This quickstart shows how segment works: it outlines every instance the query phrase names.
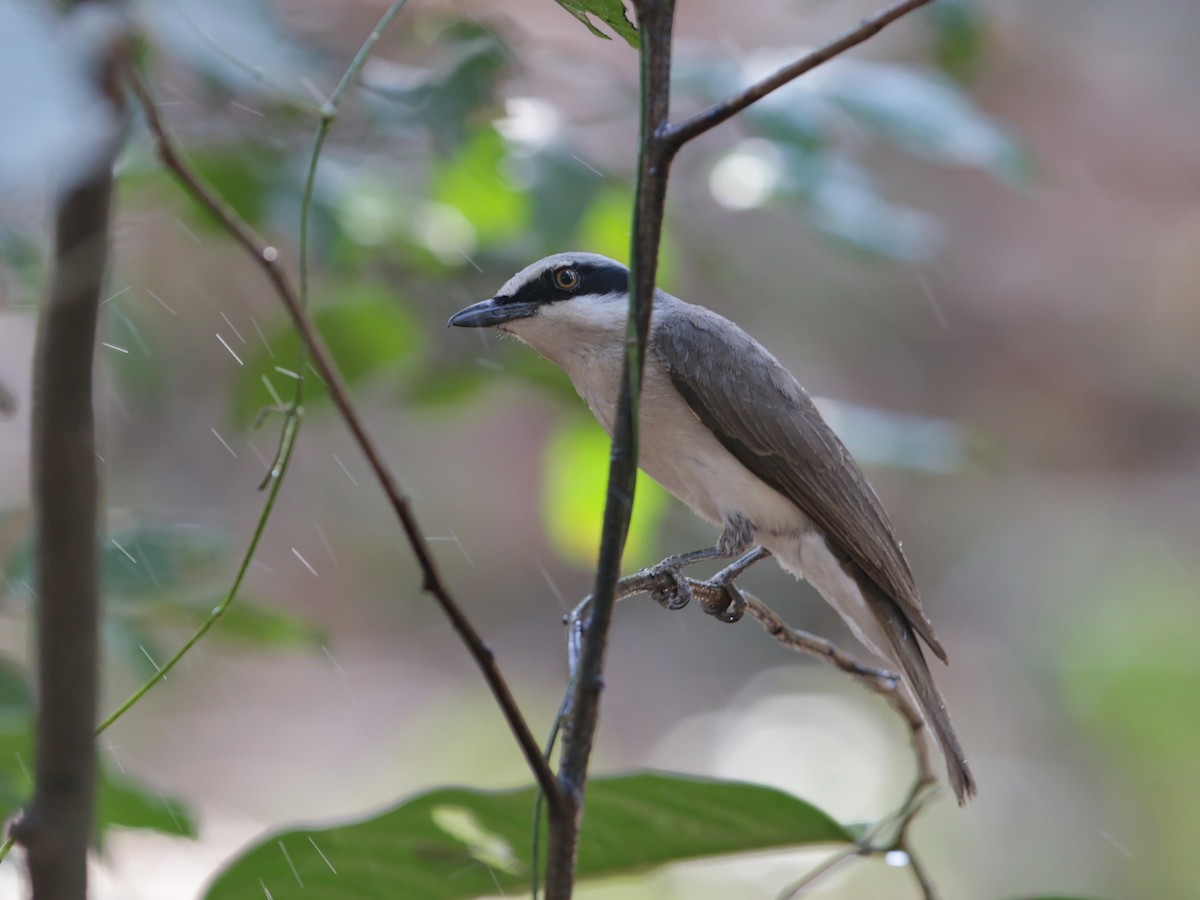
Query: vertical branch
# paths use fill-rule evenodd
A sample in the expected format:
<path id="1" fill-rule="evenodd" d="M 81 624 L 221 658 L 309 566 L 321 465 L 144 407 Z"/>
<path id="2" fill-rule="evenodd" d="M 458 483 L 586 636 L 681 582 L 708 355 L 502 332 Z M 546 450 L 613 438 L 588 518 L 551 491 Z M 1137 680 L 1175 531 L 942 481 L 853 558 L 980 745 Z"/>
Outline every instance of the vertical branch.
<path id="1" fill-rule="evenodd" d="M 641 43 L 641 125 L 631 253 L 631 290 L 623 373 L 614 433 L 598 566 L 578 666 L 563 719 L 563 748 L 558 780 L 566 803 L 561 813 L 551 814 L 546 878 L 548 899 L 571 897 L 588 767 L 598 719 L 604 662 L 622 556 L 632 511 L 638 457 L 638 404 L 655 288 L 657 262 L 669 168 L 675 149 L 666 139 L 669 109 L 669 82 L 674 0 L 635 0 Z"/>
<path id="2" fill-rule="evenodd" d="M 559 813 L 551 809 L 546 877 L 548 900 L 560 900 L 571 896 L 589 761 L 597 725 L 605 654 L 617 593 L 620 564 L 632 511 L 638 455 L 638 406 L 655 289 L 657 263 L 670 165 L 680 147 L 802 74 L 857 45 L 897 19 L 932 0 L 897 0 L 821 47 L 743 91 L 674 127 L 668 121 L 674 0 L 634 0 L 640 37 L 641 91 L 640 101 L 641 121 L 631 255 L 631 289 L 623 371 L 615 422 L 599 560 L 589 608 L 576 623 L 579 633 L 571 636 L 579 653 L 560 722 L 563 744 L 558 780 L 564 802 Z"/>
<path id="3" fill-rule="evenodd" d="M 33 895 L 37 900 L 78 900 L 87 894 L 87 851 L 92 832 L 96 766 L 93 739 L 97 703 L 99 598 L 97 535 L 99 492 L 92 399 L 94 349 L 99 303 L 107 260 L 116 141 L 110 142 L 85 176 L 63 190 L 56 209 L 52 271 L 39 322 L 33 373 L 32 445 L 31 449 L 37 603 L 37 707 L 34 798 L 26 814 L 13 828 L 13 837 L 26 847 Z M 83 49 L 100 51 L 96 75 L 101 97 L 116 110 L 119 94 L 112 81 L 117 48 L 115 24 L 97 16 L 79 21 L 86 13 L 79 8 L 73 13 L 82 37 L 95 44 Z"/>

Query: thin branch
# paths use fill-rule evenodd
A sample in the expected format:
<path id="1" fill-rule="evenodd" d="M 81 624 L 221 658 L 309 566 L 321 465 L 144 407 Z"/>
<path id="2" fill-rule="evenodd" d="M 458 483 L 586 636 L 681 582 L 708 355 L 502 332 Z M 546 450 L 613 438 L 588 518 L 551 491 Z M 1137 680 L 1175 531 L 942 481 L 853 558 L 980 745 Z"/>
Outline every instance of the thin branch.
<path id="1" fill-rule="evenodd" d="M 641 40 L 641 125 L 631 253 L 631 287 L 624 362 L 613 439 L 600 550 L 590 615 L 582 641 L 581 660 L 571 684 L 562 726 L 563 744 L 558 779 L 568 807 L 558 816 L 551 811 L 545 894 L 551 900 L 570 898 L 574 884 L 579 831 L 591 752 L 598 719 L 603 669 L 623 551 L 631 517 L 637 471 L 639 398 L 654 292 L 669 167 L 673 151 L 661 137 L 669 116 L 669 86 L 674 0 L 635 0 Z"/>
<path id="2" fill-rule="evenodd" d="M 100 299 L 108 259 L 114 160 L 119 146 L 114 138 L 100 137 L 104 141 L 89 171 L 68 185 L 59 185 L 50 283 L 39 318 L 33 380 L 31 459 L 37 606 L 37 710 L 35 732 L 35 784 L 32 802 L 12 828 L 12 838 L 26 847 L 32 893 L 39 900 L 73 900 L 87 896 L 87 852 L 93 826 L 96 768 L 94 737 L 99 676 L 100 592 L 97 543 L 99 491 L 92 396 L 95 340 Z M 120 115 L 120 95 L 112 78 L 125 48 L 125 22 L 119 11 L 95 4 L 71 10 L 64 24 L 78 38 L 97 91 L 114 117 Z"/>
<path id="3" fill-rule="evenodd" d="M 798 880 L 788 885 L 777 895 L 776 900 L 792 900 L 848 860 L 862 853 L 861 849 L 853 844 L 832 854 Z"/>
<path id="4" fill-rule="evenodd" d="M 488 647 L 453 598 L 443 582 L 407 498 L 387 466 L 351 400 L 345 383 L 279 262 L 278 250 L 262 241 L 219 196 L 212 192 L 183 160 L 160 119 L 148 90 L 131 70 L 127 79 L 142 109 L 155 142 L 160 161 L 185 189 L 256 259 L 283 302 L 332 399 L 367 460 L 399 520 L 423 574 L 423 589 L 434 597 L 480 669 L 538 784 L 545 793 L 550 808 L 556 815 L 564 805 L 560 789 Z"/>
<path id="5" fill-rule="evenodd" d="M 722 123 L 759 100 L 802 75 L 872 37 L 891 23 L 933 0 L 899 0 L 860 21 L 858 25 L 844 32 L 820 47 L 735 95 L 684 121 L 670 127 L 665 136 L 675 149 Z"/>
<path id="6" fill-rule="evenodd" d="M 936 783 L 930 758 L 928 743 L 921 738 L 925 725 L 920 713 L 902 689 L 900 679 L 891 672 L 863 664 L 829 640 L 791 627 L 768 605 L 750 592 L 740 588 L 739 592 L 746 602 L 746 612 L 759 623 L 768 634 L 789 649 L 806 654 L 834 666 L 883 698 L 904 719 L 910 735 L 917 767 L 916 783 L 903 808 L 906 812 L 914 803 L 916 795 L 928 785 Z M 615 595 L 618 601 L 640 593 L 660 593 L 672 591 L 675 586 L 670 575 L 648 569 L 623 578 L 616 584 Z M 582 647 L 579 637 L 586 632 L 583 622 L 593 598 L 588 597 L 568 618 L 568 669 L 573 675 L 582 662 Z M 703 581 L 684 576 L 684 580 L 693 598 L 704 608 L 723 609 L 729 598 L 715 580 Z"/>
<path id="7" fill-rule="evenodd" d="M 921 738 L 925 725 L 918 711 L 901 687 L 901 682 L 894 673 L 863 664 L 828 640 L 791 627 L 763 601 L 739 587 L 737 591 L 746 603 L 745 610 L 774 638 L 789 649 L 809 655 L 846 673 L 868 689 L 884 698 L 905 721 L 909 731 L 917 770 L 914 783 L 898 812 L 879 820 L 861 841 L 832 855 L 800 879 L 782 890 L 776 900 L 794 898 L 850 858 L 881 855 L 894 850 L 904 850 L 916 880 L 928 899 L 936 897 L 928 875 L 907 845 L 910 825 L 936 791 L 926 790 L 936 783 L 926 742 Z M 615 588 L 615 599 L 619 601 L 638 594 L 662 595 L 677 590 L 678 586 L 669 573 L 646 569 L 620 579 Z M 589 596 L 566 617 L 568 672 L 575 678 L 582 659 L 584 638 L 593 598 Z M 706 581 L 682 577 L 690 595 L 705 611 L 725 609 L 729 599 L 725 587 L 733 584 L 719 575 Z M 881 835 L 898 824 L 895 837 L 887 843 L 876 844 Z"/>

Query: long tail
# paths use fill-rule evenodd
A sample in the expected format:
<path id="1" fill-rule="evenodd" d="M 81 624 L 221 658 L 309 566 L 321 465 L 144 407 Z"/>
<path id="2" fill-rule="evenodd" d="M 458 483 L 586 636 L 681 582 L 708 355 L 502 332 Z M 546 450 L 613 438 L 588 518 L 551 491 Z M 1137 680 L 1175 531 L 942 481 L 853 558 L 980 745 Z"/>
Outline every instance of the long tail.
<path id="1" fill-rule="evenodd" d="M 860 585 L 887 638 L 891 655 L 900 666 L 906 685 L 914 696 L 924 716 L 926 724 L 931 728 L 944 757 L 950 782 L 960 805 L 976 793 L 976 786 L 954 728 L 951 723 L 944 701 L 936 687 L 915 633 L 897 604 L 888 597 L 868 578 L 859 579 Z"/>

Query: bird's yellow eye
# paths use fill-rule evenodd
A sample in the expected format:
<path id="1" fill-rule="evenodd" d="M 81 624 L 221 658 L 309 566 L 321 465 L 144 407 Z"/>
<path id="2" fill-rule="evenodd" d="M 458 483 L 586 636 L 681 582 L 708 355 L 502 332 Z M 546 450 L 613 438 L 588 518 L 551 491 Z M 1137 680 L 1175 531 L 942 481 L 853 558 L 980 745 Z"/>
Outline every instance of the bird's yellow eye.
<path id="1" fill-rule="evenodd" d="M 574 289 L 580 284 L 580 276 L 577 270 L 570 268 L 562 268 L 555 271 L 554 276 L 555 285 L 560 289 L 569 291 Z"/>

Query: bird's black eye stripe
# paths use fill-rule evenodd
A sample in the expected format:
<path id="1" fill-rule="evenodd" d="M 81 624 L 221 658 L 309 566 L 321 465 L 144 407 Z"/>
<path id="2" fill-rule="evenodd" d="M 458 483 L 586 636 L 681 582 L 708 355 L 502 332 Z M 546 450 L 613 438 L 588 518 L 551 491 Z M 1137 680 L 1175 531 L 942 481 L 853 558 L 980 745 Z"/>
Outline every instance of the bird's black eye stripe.
<path id="1" fill-rule="evenodd" d="M 543 304 L 569 299 L 578 296 L 623 293 L 628 290 L 628 272 L 623 267 L 598 265 L 590 263 L 564 264 L 542 272 L 540 277 L 524 284 L 511 295 L 495 298 L 498 303 L 512 303 L 519 302 Z M 570 269 L 578 274 L 579 280 L 575 287 L 568 290 L 558 286 L 555 275 L 564 269 Z"/>

